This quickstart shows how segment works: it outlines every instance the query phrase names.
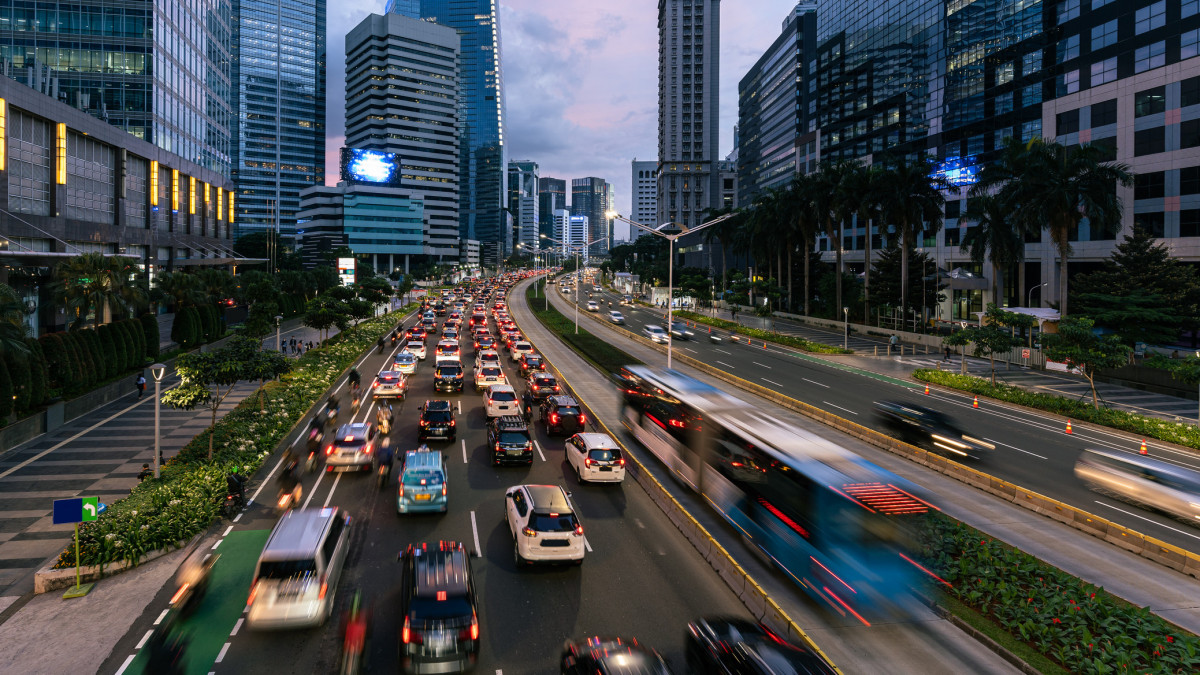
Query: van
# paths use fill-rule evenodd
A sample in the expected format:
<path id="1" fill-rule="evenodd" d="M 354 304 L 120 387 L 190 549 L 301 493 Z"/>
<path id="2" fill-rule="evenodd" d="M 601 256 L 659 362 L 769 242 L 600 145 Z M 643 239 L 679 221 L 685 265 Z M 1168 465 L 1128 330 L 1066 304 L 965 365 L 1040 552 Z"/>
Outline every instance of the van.
<path id="1" fill-rule="evenodd" d="M 448 492 L 446 462 L 442 452 L 434 450 L 415 450 L 405 453 L 401 473 L 399 478 L 396 508 L 398 514 L 421 512 L 447 512 Z"/>
<path id="2" fill-rule="evenodd" d="M 257 562 L 248 600 L 247 626 L 264 630 L 313 627 L 323 624 L 333 611 L 335 595 L 349 547 L 351 518 L 342 508 L 332 508 L 293 510 L 284 515 L 274 527 Z"/>

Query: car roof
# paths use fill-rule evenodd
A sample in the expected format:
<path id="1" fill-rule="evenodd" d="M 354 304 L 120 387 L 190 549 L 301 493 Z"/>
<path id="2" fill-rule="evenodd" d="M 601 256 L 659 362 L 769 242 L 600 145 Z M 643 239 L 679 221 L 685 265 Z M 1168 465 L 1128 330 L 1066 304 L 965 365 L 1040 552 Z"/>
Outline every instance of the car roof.
<path id="1" fill-rule="evenodd" d="M 515 393 L 515 390 L 513 386 L 506 384 L 495 384 L 493 385 L 489 385 L 488 392 L 497 392 L 510 391 Z"/>
<path id="2" fill-rule="evenodd" d="M 415 360 L 415 356 L 408 352 L 402 351 L 397 353 L 394 357 L 394 361 L 404 360 L 407 361 Z"/>
<path id="3" fill-rule="evenodd" d="M 450 411 L 452 408 L 449 401 L 445 400 L 426 400 L 425 409 L 429 411 Z"/>
<path id="4" fill-rule="evenodd" d="M 394 377 L 398 378 L 403 376 L 401 372 L 389 370 L 385 370 L 378 373 L 377 377 Z"/>
<path id="5" fill-rule="evenodd" d="M 576 437 L 583 441 L 585 447 L 590 450 L 596 448 L 619 449 L 619 445 L 610 437 L 606 434 L 597 432 L 576 433 Z"/>
<path id="6" fill-rule="evenodd" d="M 655 325 L 649 325 L 645 326 L 646 330 L 657 332 L 665 330 L 661 326 Z"/>
<path id="7" fill-rule="evenodd" d="M 579 403 L 572 396 L 566 395 L 557 395 L 555 396 L 551 396 L 546 399 L 556 405 L 574 406 L 581 407 Z"/>
<path id="8" fill-rule="evenodd" d="M 441 451 L 433 450 L 410 450 L 405 453 L 405 458 L 404 463 L 406 469 L 431 469 L 442 470 L 444 462 L 444 457 Z"/>
<path id="9" fill-rule="evenodd" d="M 569 513 L 574 512 L 566 496 L 565 492 L 561 487 L 554 485 L 523 485 L 533 501 L 532 505 L 535 510 L 545 510 L 560 513 Z"/>
<path id="10" fill-rule="evenodd" d="M 423 598 L 436 597 L 439 592 L 456 595 L 465 595 L 468 591 L 469 563 L 465 549 L 459 545 L 446 542 L 438 549 L 414 548 L 414 570 L 416 595 Z"/>
<path id="11" fill-rule="evenodd" d="M 335 439 L 342 440 L 349 436 L 365 438 L 369 433 L 370 423 L 353 423 L 339 426 L 335 434 Z"/>
<path id="12" fill-rule="evenodd" d="M 260 556 L 260 560 L 289 560 L 304 556 L 313 556 L 321 541 L 339 510 L 336 506 L 319 509 L 297 509 L 288 511 L 277 523 L 271 533 Z"/>

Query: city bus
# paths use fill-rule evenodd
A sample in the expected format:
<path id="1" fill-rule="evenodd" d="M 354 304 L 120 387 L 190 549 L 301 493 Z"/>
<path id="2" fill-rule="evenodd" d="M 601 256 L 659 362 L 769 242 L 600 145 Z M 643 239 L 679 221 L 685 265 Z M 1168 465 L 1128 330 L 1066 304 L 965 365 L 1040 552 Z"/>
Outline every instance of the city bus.
<path id="1" fill-rule="evenodd" d="M 741 535 L 807 592 L 839 612 L 870 625 L 866 610 L 895 610 L 911 603 L 911 597 L 903 590 L 921 581 L 925 570 L 915 561 L 913 533 L 919 519 L 935 509 L 914 485 L 817 435 L 780 421 L 732 395 L 675 371 L 630 365 L 618 375 L 623 391 L 622 422 L 641 444 L 653 453 L 681 484 L 702 495 Z"/>

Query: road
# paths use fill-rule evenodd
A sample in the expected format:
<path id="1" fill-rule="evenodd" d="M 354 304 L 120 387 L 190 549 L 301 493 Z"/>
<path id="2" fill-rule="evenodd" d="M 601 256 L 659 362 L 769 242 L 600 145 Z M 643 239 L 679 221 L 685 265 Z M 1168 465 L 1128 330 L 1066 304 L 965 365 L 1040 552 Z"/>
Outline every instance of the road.
<path id="1" fill-rule="evenodd" d="M 685 623 L 704 614 L 746 614 L 739 601 L 632 479 L 622 485 L 577 486 L 562 456 L 562 438 L 548 438 L 539 424 L 534 430 L 537 447 L 533 467 L 492 467 L 488 452 L 481 399 L 468 384 L 464 394 L 432 394 L 432 355 L 412 376 L 408 401 L 398 407 L 393 439 L 398 452 L 416 447 L 418 404 L 429 398 L 446 398 L 460 406 L 457 442 L 429 443 L 445 452 L 449 461 L 449 513 L 442 515 L 396 515 L 393 490 L 379 490 L 370 474 L 320 473 L 305 479 L 304 496 L 306 507 L 341 506 L 353 515 L 352 549 L 338 597 L 339 613 L 355 587 L 362 590 L 376 610 L 368 663 L 372 672 L 395 672 L 397 553 L 410 543 L 458 540 L 479 553 L 473 564 L 480 601 L 482 644 L 478 673 L 557 673 L 557 656 L 565 639 L 595 634 L 632 635 L 659 649 L 674 663 L 681 663 Z M 275 484 L 267 478 L 250 509 L 224 534 L 218 549 L 224 586 L 212 595 L 232 601 L 205 600 L 204 612 L 188 625 L 195 635 L 189 653 L 193 673 L 306 673 L 330 671 L 336 663 L 341 642 L 336 619 L 314 630 L 261 633 L 247 630 L 240 622 L 254 561 L 277 516 L 269 507 Z M 517 570 L 512 559 L 512 538 L 502 518 L 503 488 L 522 483 L 555 483 L 573 492 L 591 548 L 583 566 Z M 140 660 L 127 661 L 168 602 L 168 587 L 112 653 L 101 672 L 139 672 Z M 393 349 L 382 355 L 368 354 L 359 368 L 365 384 L 392 357 Z M 469 379 L 474 357 L 469 339 L 463 341 L 463 357 Z M 365 404 L 354 419 L 374 419 L 374 406 Z M 512 364 L 505 359 L 504 368 L 511 381 L 517 377 Z"/>
<path id="2" fill-rule="evenodd" d="M 1039 412 L 989 401 L 975 408 L 971 396 L 934 390 L 927 396 L 916 382 L 848 366 L 837 357 L 820 357 L 777 347 L 763 348 L 761 342 L 752 347 L 728 340 L 718 346 L 705 339 L 705 326 L 694 329 L 698 339 L 674 341 L 676 353 L 695 358 L 713 367 L 879 431 L 885 431 L 872 411 L 874 400 L 895 400 L 937 409 L 959 422 L 970 434 L 997 444 L 995 452 L 983 460 L 967 462 L 987 473 L 1191 551 L 1200 552 L 1200 529 L 1170 517 L 1088 490 L 1073 474 L 1074 462 L 1083 448 L 1102 448 L 1137 453 L 1141 439 L 1122 432 L 1074 426 L 1072 435 L 1066 434 L 1061 421 Z M 648 324 L 665 325 L 660 311 L 641 306 L 618 306 L 620 296 L 606 290 L 602 294 L 602 318 L 607 315 L 609 301 L 625 315 L 627 329 L 638 334 Z M 1200 456 L 1150 439 L 1148 453 L 1179 465 L 1200 470 Z M 579 302 L 586 307 L 587 297 L 583 293 Z"/>

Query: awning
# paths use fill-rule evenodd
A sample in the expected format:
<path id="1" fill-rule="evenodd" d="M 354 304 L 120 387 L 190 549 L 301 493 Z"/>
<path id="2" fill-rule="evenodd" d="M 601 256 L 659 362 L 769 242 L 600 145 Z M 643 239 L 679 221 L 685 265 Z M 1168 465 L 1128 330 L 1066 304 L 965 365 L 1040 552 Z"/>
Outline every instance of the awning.
<path id="1" fill-rule="evenodd" d="M 989 286 L 988 280 L 962 268 L 955 268 L 947 272 L 939 268 L 938 273 L 940 283 L 946 283 L 948 288 L 958 290 L 986 290 Z"/>

